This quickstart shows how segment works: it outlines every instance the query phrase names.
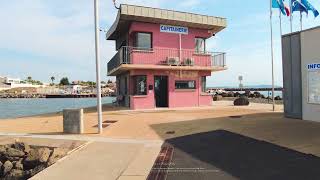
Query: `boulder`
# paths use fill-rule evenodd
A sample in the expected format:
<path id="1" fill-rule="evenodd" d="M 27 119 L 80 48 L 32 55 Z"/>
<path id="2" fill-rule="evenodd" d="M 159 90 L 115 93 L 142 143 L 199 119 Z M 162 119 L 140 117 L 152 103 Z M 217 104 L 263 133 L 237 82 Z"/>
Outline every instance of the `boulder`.
<path id="1" fill-rule="evenodd" d="M 6 175 L 10 170 L 11 172 L 12 167 L 13 169 L 13 165 L 10 161 L 6 161 L 3 165 L 2 169 L 3 175 Z"/>
<path id="2" fill-rule="evenodd" d="M 229 97 L 234 97 L 234 92 L 228 92 L 227 95 Z"/>
<path id="3" fill-rule="evenodd" d="M 25 168 L 30 169 L 31 169 L 43 163 L 47 162 L 48 159 L 50 155 L 50 149 L 48 148 L 38 148 L 36 149 L 31 149 L 29 153 L 25 159 L 24 158 L 23 164 Z"/>
<path id="4" fill-rule="evenodd" d="M 234 93 L 234 97 L 240 97 L 241 94 L 239 92 L 235 92 L 237 93 Z"/>
<path id="5" fill-rule="evenodd" d="M 220 101 L 224 98 L 220 95 L 214 95 L 213 97 L 213 101 Z"/>
<path id="6" fill-rule="evenodd" d="M 55 163 L 60 159 L 66 155 L 67 151 L 66 149 L 59 148 L 55 148 L 52 153 L 48 160 L 47 165 L 50 166 Z"/>
<path id="7" fill-rule="evenodd" d="M 37 166 L 33 169 L 30 171 L 30 175 L 31 177 L 34 176 L 46 168 L 46 166 L 42 164 L 42 165 Z"/>
<path id="8" fill-rule="evenodd" d="M 3 153 L 4 156 L 9 157 L 21 157 L 25 156 L 25 153 L 22 151 L 12 148 L 8 148 L 7 147 L 6 152 Z"/>
<path id="9" fill-rule="evenodd" d="M 26 153 L 29 153 L 30 149 L 30 146 L 27 144 L 23 142 L 17 142 L 19 141 L 15 142 L 15 144 L 13 144 L 13 147 L 18 150 L 22 151 Z"/>
<path id="10" fill-rule="evenodd" d="M 2 168 L 3 164 L 0 160 L 0 172 L 2 170 Z M 0 173 L 0 177 L 1 176 L 1 172 Z"/>
<path id="11" fill-rule="evenodd" d="M 6 152 L 6 149 L 7 147 L 3 145 L 0 145 L 0 154 L 2 154 Z"/>
<path id="12" fill-rule="evenodd" d="M 14 168 L 19 170 L 23 170 L 24 168 L 23 169 L 22 159 L 21 159 L 14 164 Z"/>
<path id="13" fill-rule="evenodd" d="M 244 97 L 241 97 L 234 100 L 234 106 L 248 106 L 249 104 L 249 102 L 248 98 Z"/>
<path id="14" fill-rule="evenodd" d="M 283 99 L 279 96 L 277 96 L 276 95 L 275 100 L 281 100 Z"/>
<path id="15" fill-rule="evenodd" d="M 18 180 L 25 179 L 25 175 L 24 171 L 15 169 L 13 169 L 5 176 L 4 180 Z"/>

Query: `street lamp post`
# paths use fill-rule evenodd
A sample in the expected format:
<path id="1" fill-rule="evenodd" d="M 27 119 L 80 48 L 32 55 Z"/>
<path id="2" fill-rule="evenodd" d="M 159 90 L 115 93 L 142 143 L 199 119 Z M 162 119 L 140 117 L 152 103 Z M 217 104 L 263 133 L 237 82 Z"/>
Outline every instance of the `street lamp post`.
<path id="1" fill-rule="evenodd" d="M 101 92 L 101 87 L 100 68 L 100 60 L 99 38 L 100 29 L 99 24 L 99 9 L 98 11 L 99 4 L 99 0 L 94 0 L 94 15 L 95 33 L 95 48 L 96 66 L 96 91 L 97 103 L 98 121 L 98 131 L 100 135 L 102 132 L 102 111 Z"/>

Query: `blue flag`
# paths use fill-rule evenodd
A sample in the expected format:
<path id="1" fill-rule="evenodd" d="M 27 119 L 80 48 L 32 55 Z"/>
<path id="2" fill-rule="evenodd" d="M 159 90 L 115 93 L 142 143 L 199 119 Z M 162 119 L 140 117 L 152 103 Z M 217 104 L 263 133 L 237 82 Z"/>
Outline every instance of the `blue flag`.
<path id="1" fill-rule="evenodd" d="M 301 0 L 301 3 L 305 6 L 307 10 L 311 10 L 313 12 L 314 16 L 315 17 L 316 17 L 320 14 L 319 13 L 308 0 Z"/>
<path id="2" fill-rule="evenodd" d="M 296 0 L 292 0 L 292 10 L 291 10 L 293 14 L 294 11 L 305 12 L 307 13 L 305 14 L 308 14 L 308 10 L 305 5 L 300 2 L 301 1 Z"/>

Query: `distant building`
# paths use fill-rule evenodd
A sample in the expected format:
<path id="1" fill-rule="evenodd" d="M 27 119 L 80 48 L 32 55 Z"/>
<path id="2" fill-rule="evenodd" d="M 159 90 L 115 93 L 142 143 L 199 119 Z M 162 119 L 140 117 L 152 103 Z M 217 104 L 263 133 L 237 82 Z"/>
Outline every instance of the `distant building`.
<path id="1" fill-rule="evenodd" d="M 0 90 L 3 90 L 15 88 L 35 88 L 46 87 L 46 85 L 34 85 L 21 80 L 20 78 L 16 78 L 6 77 L 0 76 Z"/>
<path id="2" fill-rule="evenodd" d="M 129 107 L 132 109 L 147 109 L 161 107 L 185 107 L 208 106 L 212 105 L 212 98 L 210 94 L 206 93 L 206 79 L 213 72 L 227 70 L 224 52 L 209 52 L 206 40 L 210 38 L 228 26 L 225 18 L 181 12 L 169 10 L 129 5 L 121 4 L 116 20 L 106 35 L 107 40 L 115 40 L 117 54 L 108 62 L 108 76 L 116 76 L 118 102 L 120 105 Z"/>

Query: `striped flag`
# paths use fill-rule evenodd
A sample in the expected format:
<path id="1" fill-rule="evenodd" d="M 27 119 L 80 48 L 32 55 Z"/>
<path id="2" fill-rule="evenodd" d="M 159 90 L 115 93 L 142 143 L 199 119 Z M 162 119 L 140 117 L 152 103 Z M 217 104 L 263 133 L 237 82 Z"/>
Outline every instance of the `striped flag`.
<path id="1" fill-rule="evenodd" d="M 275 8 L 280 9 L 280 10 L 283 15 L 290 16 L 290 9 L 284 4 L 284 0 L 272 0 L 272 8 Z"/>

